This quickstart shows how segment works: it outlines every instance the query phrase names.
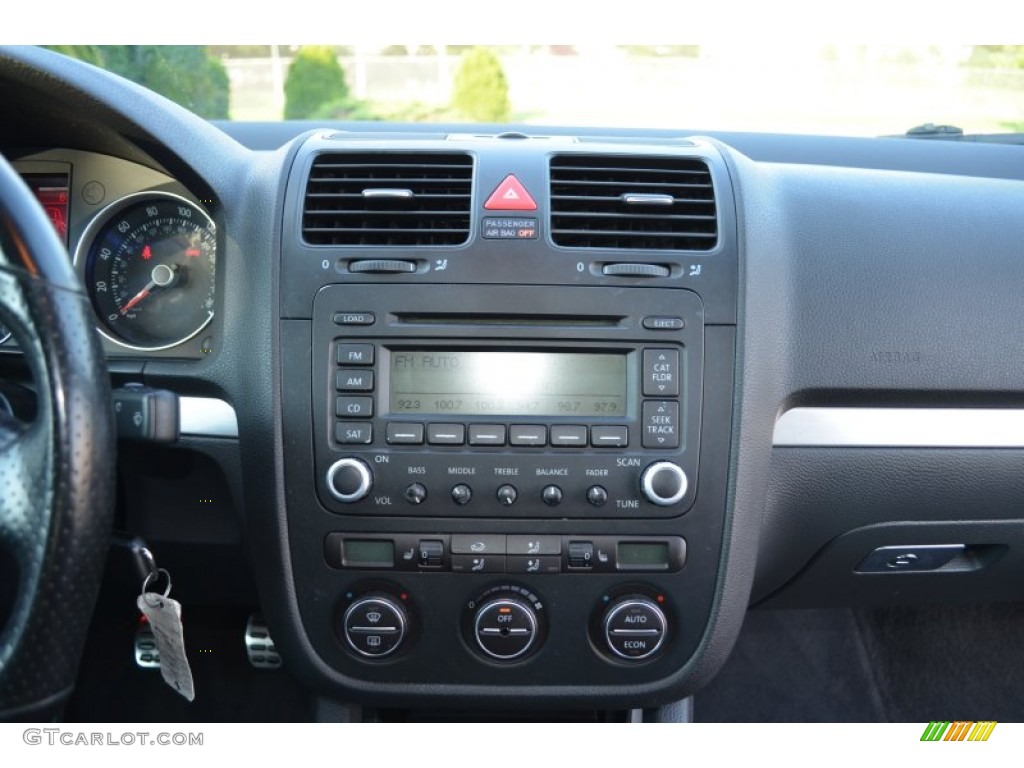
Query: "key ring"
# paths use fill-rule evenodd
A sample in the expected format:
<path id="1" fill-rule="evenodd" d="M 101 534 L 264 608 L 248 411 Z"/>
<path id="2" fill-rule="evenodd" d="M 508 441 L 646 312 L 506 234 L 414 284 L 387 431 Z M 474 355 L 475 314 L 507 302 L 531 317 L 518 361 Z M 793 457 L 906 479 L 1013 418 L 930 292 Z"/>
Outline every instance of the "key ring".
<path id="1" fill-rule="evenodd" d="M 143 582 L 141 591 L 144 598 L 149 605 L 157 606 L 162 606 L 162 602 L 157 598 L 150 597 L 158 593 L 153 593 L 147 592 L 147 588 L 154 582 L 159 579 L 161 574 L 167 578 L 167 586 L 163 593 L 160 597 L 165 598 L 169 596 L 172 586 L 171 578 L 169 572 L 163 568 L 156 568 L 147 575 Z"/>

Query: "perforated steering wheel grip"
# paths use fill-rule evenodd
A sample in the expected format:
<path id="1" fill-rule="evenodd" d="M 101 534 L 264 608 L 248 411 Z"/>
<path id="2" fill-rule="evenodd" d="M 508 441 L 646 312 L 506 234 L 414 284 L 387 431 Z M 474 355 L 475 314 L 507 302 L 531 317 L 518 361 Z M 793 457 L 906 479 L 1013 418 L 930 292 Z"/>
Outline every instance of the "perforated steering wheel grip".
<path id="1" fill-rule="evenodd" d="M 0 157 L 0 321 L 11 330 L 31 374 L 37 397 L 36 417 L 28 424 L 4 417 L 0 421 L 0 572 L 8 583 L 0 600 L 0 720 L 41 719 L 56 712 L 72 690 L 108 547 L 113 510 L 116 447 L 108 377 L 87 300 L 75 276 L 66 251 L 48 219 L 23 181 L 5 160 Z"/>

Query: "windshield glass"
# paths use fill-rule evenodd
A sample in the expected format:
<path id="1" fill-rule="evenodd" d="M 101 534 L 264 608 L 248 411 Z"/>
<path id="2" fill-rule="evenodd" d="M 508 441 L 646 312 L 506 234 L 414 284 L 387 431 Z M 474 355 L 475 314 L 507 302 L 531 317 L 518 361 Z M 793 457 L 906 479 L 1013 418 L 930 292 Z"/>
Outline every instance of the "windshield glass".
<path id="1" fill-rule="evenodd" d="M 558 125 L 870 135 L 900 134 L 924 123 L 955 126 L 967 133 L 1024 132 L 1024 46 L 898 46 L 836 45 L 775 47 L 723 45 L 397 45 L 50 46 L 59 51 L 108 69 L 163 94 L 207 118 L 258 121 L 289 119 Z"/>

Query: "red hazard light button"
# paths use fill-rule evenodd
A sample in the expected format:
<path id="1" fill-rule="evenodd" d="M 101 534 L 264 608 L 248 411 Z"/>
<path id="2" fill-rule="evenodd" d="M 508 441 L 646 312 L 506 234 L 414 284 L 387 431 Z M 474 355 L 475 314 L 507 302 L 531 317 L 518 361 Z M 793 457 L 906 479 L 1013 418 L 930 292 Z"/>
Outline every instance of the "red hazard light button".
<path id="1" fill-rule="evenodd" d="M 537 204 L 514 174 L 509 174 L 498 186 L 488 199 L 484 205 L 484 210 L 537 210 Z"/>

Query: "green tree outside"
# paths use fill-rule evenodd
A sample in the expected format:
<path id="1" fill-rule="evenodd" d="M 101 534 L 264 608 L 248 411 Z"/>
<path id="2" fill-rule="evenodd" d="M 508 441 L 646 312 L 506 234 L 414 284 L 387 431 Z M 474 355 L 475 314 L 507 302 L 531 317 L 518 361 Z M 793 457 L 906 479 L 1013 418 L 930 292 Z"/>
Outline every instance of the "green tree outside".
<path id="1" fill-rule="evenodd" d="M 229 119 L 230 82 L 226 69 L 219 59 L 213 56 L 203 46 L 132 46 L 61 45 L 49 47 L 58 52 L 85 61 L 124 77 L 161 94 L 207 119 Z"/>
<path id="2" fill-rule="evenodd" d="M 453 107 L 465 117 L 479 122 L 503 122 L 508 120 L 511 107 L 508 94 L 508 84 L 500 62 L 492 52 L 486 48 L 476 47 L 463 54 L 459 68 L 455 75 L 453 99 Z"/>
<path id="3" fill-rule="evenodd" d="M 349 92 L 344 72 L 333 48 L 326 46 L 302 46 L 297 52 L 288 70 L 284 86 L 285 98 L 284 119 L 321 119 L 334 116 L 347 104 Z"/>

